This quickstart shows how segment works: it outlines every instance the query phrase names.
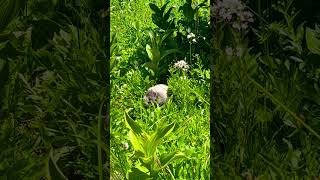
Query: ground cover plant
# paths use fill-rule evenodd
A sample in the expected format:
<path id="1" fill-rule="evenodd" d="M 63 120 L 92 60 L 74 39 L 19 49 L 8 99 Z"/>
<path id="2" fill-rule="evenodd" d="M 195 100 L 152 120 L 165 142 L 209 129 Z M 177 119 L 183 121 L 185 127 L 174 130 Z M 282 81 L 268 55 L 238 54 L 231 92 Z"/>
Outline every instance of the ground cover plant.
<path id="1" fill-rule="evenodd" d="M 108 54 L 107 44 L 103 39 L 109 38 L 102 23 L 105 19 L 105 5 L 103 1 L 87 2 L 32 0 L 5 0 L 0 2 L 0 121 L 0 179 L 96 179 L 106 177 L 106 172 L 108 168 L 105 163 L 105 155 L 108 150 L 106 136 L 99 133 L 107 128 L 100 128 L 105 118 L 106 84 L 107 73 L 106 68 Z"/>
<path id="2" fill-rule="evenodd" d="M 208 55 L 209 50 L 206 38 L 209 31 L 209 1 L 148 1 L 138 0 L 136 1 L 111 1 L 111 31 L 117 41 L 112 59 L 114 65 L 111 74 L 111 107 L 110 111 L 111 137 L 111 179 L 209 179 L 210 174 L 209 107 L 209 80 L 210 76 Z M 161 106 L 154 104 L 148 107 L 144 103 L 143 98 L 147 89 L 159 83 L 167 84 L 170 94 L 166 103 Z"/>
<path id="3" fill-rule="evenodd" d="M 246 1 L 234 0 L 212 1 L 211 8 L 208 1 L 190 0 L 153 1 L 139 0 L 111 0 L 111 26 L 107 25 L 108 13 L 105 1 L 21 0 L 0 0 L 0 179 L 106 179 L 111 169 L 111 179 L 207 179 L 211 177 L 217 179 L 320 179 L 320 63 L 320 28 L 319 3 L 311 0 L 300 1 L 296 0 L 271 1 L 251 0 Z M 169 86 L 169 98 L 161 107 L 156 104 L 145 105 L 143 96 L 148 88 L 160 82 Z M 108 95 L 107 85 L 109 76 L 111 80 L 110 140 L 107 135 L 106 119 Z M 209 138 L 209 126 L 212 134 L 211 145 Z M 111 164 L 107 163 L 109 151 Z M 112 147 L 107 146 L 109 139 Z M 210 103 L 210 91 L 213 95 Z M 106 30 L 110 28 L 111 34 Z"/>
<path id="4" fill-rule="evenodd" d="M 319 67 L 319 16 L 315 17 L 301 18 L 300 13 L 299 2 L 291 0 L 281 1 L 267 1 L 271 4 L 262 1 L 248 2 L 237 0 L 216 1 L 212 6 L 211 11 L 213 26 L 212 52 L 214 69 L 212 82 L 214 87 L 213 92 L 214 101 L 212 114 L 213 150 L 212 172 L 215 172 L 213 176 L 218 179 L 319 179 L 320 175 L 320 122 L 319 79 L 318 75 Z"/>

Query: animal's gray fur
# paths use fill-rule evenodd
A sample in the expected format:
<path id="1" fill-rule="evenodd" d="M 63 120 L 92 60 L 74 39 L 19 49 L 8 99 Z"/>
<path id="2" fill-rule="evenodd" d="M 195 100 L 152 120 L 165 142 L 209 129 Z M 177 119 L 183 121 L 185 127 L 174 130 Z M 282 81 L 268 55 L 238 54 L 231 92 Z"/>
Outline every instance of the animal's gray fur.
<path id="1" fill-rule="evenodd" d="M 146 105 L 149 105 L 151 103 L 156 102 L 160 105 L 164 104 L 167 100 L 168 94 L 168 86 L 164 84 L 158 84 L 154 86 L 149 88 L 145 94 L 144 99 Z"/>

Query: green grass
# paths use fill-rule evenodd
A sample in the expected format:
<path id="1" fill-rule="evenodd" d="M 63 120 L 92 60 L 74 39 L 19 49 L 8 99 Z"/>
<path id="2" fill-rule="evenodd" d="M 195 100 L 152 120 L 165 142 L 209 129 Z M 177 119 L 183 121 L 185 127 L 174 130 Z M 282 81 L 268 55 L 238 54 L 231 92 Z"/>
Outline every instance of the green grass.
<path id="1" fill-rule="evenodd" d="M 149 1 L 138 0 L 133 2 L 125 1 L 122 3 L 112 1 L 111 22 L 111 32 L 117 32 L 119 46 L 122 48 L 120 60 L 112 73 L 111 116 L 111 174 L 114 179 L 118 178 L 122 179 L 134 164 L 133 155 L 134 150 L 128 138 L 128 129 L 125 124 L 124 112 L 128 111 L 129 116 L 135 120 L 144 130 L 151 133 L 158 127 L 175 122 L 176 125 L 173 131 L 158 148 L 158 154 L 165 154 L 176 151 L 185 152 L 186 158 L 176 161 L 168 166 L 175 179 L 209 179 L 210 171 L 210 157 L 209 152 L 210 148 L 209 113 L 209 71 L 203 68 L 200 61 L 192 65 L 190 75 L 185 79 L 177 72 L 172 71 L 167 81 L 171 94 L 167 103 L 161 107 L 153 106 L 148 108 L 144 106 L 143 96 L 147 89 L 156 84 L 156 80 L 151 77 L 141 65 L 147 60 L 145 49 L 145 45 L 148 37 L 146 31 L 156 28 L 151 19 L 152 12 L 148 5 Z M 161 179 L 170 179 L 168 172 L 162 172 L 157 177 Z M 180 1 L 171 1 L 169 5 L 174 5 L 179 6 L 184 3 Z M 123 148 L 123 143 L 129 143 L 129 150 Z"/>
<path id="2" fill-rule="evenodd" d="M 222 30 L 214 31 L 215 38 L 212 42 L 214 55 L 213 62 L 215 67 L 213 80 L 214 86 L 214 109 L 212 113 L 214 122 L 214 135 L 215 143 L 213 147 L 214 156 L 213 167 L 214 176 L 219 179 L 279 179 L 317 179 L 320 173 L 319 134 L 320 127 L 319 118 L 319 79 L 311 77 L 315 69 L 319 69 L 319 64 L 315 64 L 311 59 L 315 56 L 305 44 L 305 24 L 295 19 L 292 13 L 293 9 L 289 6 L 291 1 L 279 1 L 278 5 L 274 4 L 275 8 L 262 14 L 255 13 L 257 24 L 249 26 L 255 29 L 255 33 L 250 34 L 250 29 L 241 32 L 233 31 L 231 27 L 223 22 L 214 25 L 219 26 L 225 25 Z M 227 55 L 224 49 L 228 46 L 234 48 L 241 47 L 246 53 L 241 57 Z M 307 22 L 312 25 L 317 22 Z"/>
<path id="3" fill-rule="evenodd" d="M 255 33 L 235 32 L 227 25 L 220 31 L 208 32 L 208 17 L 200 10 L 201 23 L 186 23 L 196 35 L 208 36 L 213 35 L 213 41 L 200 41 L 190 49 L 186 28 L 182 25 L 177 28 L 181 36 L 177 43 L 166 42 L 165 50 L 179 47 L 183 54 L 172 54 L 166 57 L 164 62 L 169 64 L 169 73 L 164 76 L 170 90 L 168 102 L 161 107 L 144 105 L 143 98 L 146 89 L 160 82 L 143 65 L 150 60 L 146 50 L 146 44 L 150 44 L 147 30 L 154 30 L 158 27 L 152 21 L 152 12 L 146 0 L 131 0 L 111 1 L 111 33 L 117 32 L 117 43 L 120 48 L 112 57 L 116 63 L 111 72 L 111 139 L 111 148 L 107 144 L 105 121 L 106 115 L 107 48 L 105 18 L 101 17 L 101 11 L 105 1 L 80 1 L 80 8 L 68 1 L 47 1 L 28 0 L 26 5 L 19 0 L 1 0 L 0 10 L 0 179 L 106 179 L 107 170 L 111 170 L 111 179 L 124 179 L 128 175 L 145 176 L 143 166 L 153 173 L 155 179 L 209 179 L 210 172 L 216 179 L 304 179 L 317 180 L 320 175 L 320 96 L 319 31 L 316 25 L 320 22 L 309 21 L 305 24 L 281 9 L 291 9 L 287 3 L 278 4 L 274 10 L 263 11 L 270 6 L 259 1 L 256 6 L 260 8 L 255 15 L 258 22 L 249 27 L 255 28 Z M 172 0 L 167 7 L 176 6 L 172 12 L 177 20 L 191 21 L 177 8 L 187 4 L 183 1 Z M 213 85 L 214 109 L 210 113 L 210 78 L 209 57 L 213 59 L 214 71 Z M 185 76 L 171 66 L 186 57 L 191 69 Z M 234 48 L 241 47 L 247 51 L 242 57 L 228 56 L 225 52 L 226 45 Z M 137 151 L 137 141 L 146 134 L 153 136 L 144 139 L 147 144 L 145 152 Z M 158 172 L 158 158 L 162 164 L 171 158 L 177 158 Z M 214 128 L 213 137 L 214 143 L 210 144 L 210 124 Z M 110 165 L 106 162 L 106 156 L 110 150 Z M 166 1 L 156 1 L 157 5 L 163 5 Z M 156 155 L 152 154 L 154 147 L 159 142 L 156 148 Z M 208 119 L 211 114 L 213 118 L 212 125 Z M 210 145 L 214 151 L 210 155 Z M 126 150 L 125 142 L 130 146 Z M 152 137 L 155 142 L 148 142 Z M 318 19 L 309 17 L 310 21 Z M 175 152 L 175 156 L 168 156 Z"/>
<path id="4" fill-rule="evenodd" d="M 61 2 L 55 6 L 48 4 L 42 7 L 35 1 L 28 1 L 28 13 L 14 16 L 11 22 L 0 34 L 6 32 L 11 36 L 2 36 L 1 42 L 0 63 L 1 80 L 0 133 L 0 179 L 66 179 L 97 179 L 106 175 L 105 160 L 100 156 L 105 156 L 107 151 L 105 135 L 101 136 L 100 131 L 104 130 L 98 122 L 105 119 L 106 82 L 105 69 L 107 55 L 102 42 L 103 34 L 97 27 L 98 18 L 93 18 L 98 10 L 91 9 L 83 5 L 76 11 L 71 4 Z M 77 12 L 80 16 L 81 28 L 76 25 Z M 14 36 L 15 32 L 21 33 L 20 37 Z M 2 9 L 1 12 L 8 13 L 6 9 Z M 87 18 L 90 12 L 92 17 Z"/>

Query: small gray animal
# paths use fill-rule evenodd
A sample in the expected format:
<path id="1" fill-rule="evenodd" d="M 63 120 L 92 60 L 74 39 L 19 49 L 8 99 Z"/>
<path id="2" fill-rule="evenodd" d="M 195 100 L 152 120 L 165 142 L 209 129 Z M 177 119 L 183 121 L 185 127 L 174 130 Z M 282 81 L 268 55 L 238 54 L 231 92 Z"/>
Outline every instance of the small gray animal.
<path id="1" fill-rule="evenodd" d="M 160 105 L 164 104 L 167 100 L 168 94 L 168 86 L 164 84 L 158 84 L 154 86 L 149 88 L 146 93 L 144 97 L 145 104 L 148 105 L 149 105 L 149 103 L 157 102 Z"/>

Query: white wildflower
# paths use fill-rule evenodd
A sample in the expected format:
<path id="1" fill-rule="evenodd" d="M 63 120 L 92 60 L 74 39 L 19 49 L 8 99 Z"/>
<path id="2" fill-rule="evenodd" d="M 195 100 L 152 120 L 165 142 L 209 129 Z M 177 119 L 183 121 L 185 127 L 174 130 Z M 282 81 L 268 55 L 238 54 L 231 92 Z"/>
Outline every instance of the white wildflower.
<path id="1" fill-rule="evenodd" d="M 247 29 L 248 27 L 248 22 L 252 23 L 254 21 L 253 16 L 253 14 L 248 10 L 247 9 L 246 5 L 241 2 L 241 0 L 219 0 L 211 9 L 211 14 L 217 15 L 218 17 L 228 23 L 231 23 L 233 28 L 238 29 L 236 30 Z M 244 24 L 245 25 L 240 25 L 240 24 Z"/>
<path id="2" fill-rule="evenodd" d="M 195 38 L 191 40 L 193 41 L 191 42 L 196 43 L 197 42 Z"/>
<path id="3" fill-rule="evenodd" d="M 243 49 L 238 47 L 239 48 L 232 49 L 234 48 L 228 47 L 227 48 L 226 46 L 225 51 L 228 56 L 231 56 L 236 55 L 237 57 L 241 57 L 243 53 Z"/>
<path id="4" fill-rule="evenodd" d="M 233 49 L 230 47 L 226 47 L 225 51 L 227 55 L 232 56 L 233 54 Z"/>
<path id="5" fill-rule="evenodd" d="M 193 38 L 196 36 L 192 33 L 189 33 L 187 36 L 188 39 Z"/>
<path id="6" fill-rule="evenodd" d="M 174 68 L 184 70 L 182 71 L 187 71 L 189 69 L 189 65 L 187 64 L 188 63 L 183 60 L 181 60 L 179 61 L 174 64 Z"/>
<path id="7" fill-rule="evenodd" d="M 127 150 L 129 149 L 129 147 L 128 143 L 124 143 L 122 144 L 124 149 Z"/>
<path id="8" fill-rule="evenodd" d="M 185 76 L 181 76 L 180 79 L 186 80 L 188 78 Z"/>

